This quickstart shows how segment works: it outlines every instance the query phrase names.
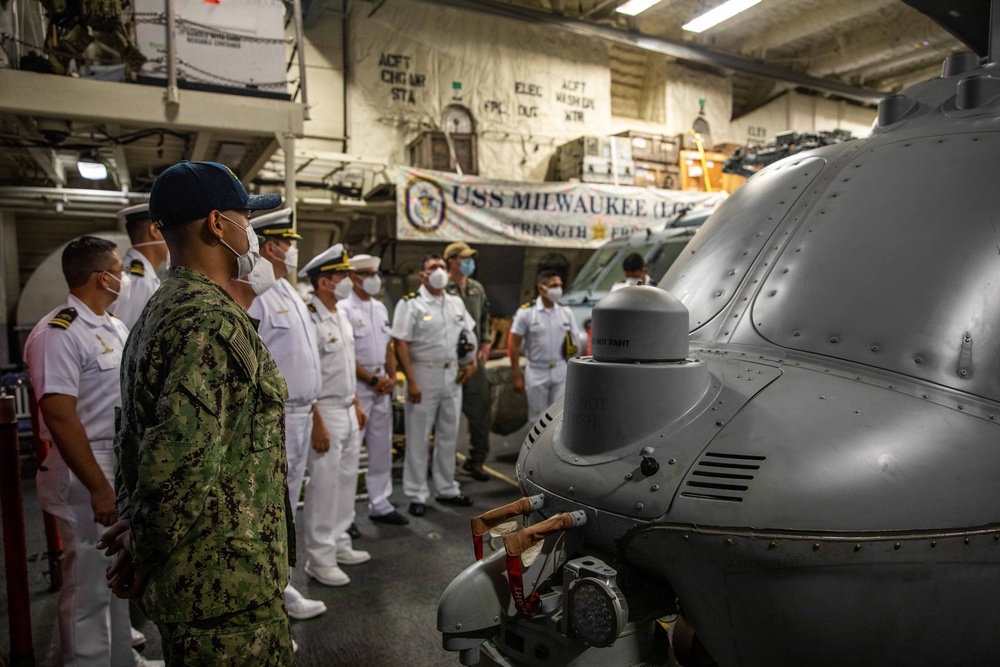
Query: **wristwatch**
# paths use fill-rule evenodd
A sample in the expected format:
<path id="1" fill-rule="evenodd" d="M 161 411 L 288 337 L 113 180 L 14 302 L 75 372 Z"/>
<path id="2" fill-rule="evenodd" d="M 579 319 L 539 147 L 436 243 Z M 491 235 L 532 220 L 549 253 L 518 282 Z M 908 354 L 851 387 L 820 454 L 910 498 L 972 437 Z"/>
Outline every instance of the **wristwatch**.
<path id="1" fill-rule="evenodd" d="M 371 379 L 368 381 L 368 385 L 372 387 L 376 386 L 378 384 L 379 380 L 378 376 L 372 375 Z"/>

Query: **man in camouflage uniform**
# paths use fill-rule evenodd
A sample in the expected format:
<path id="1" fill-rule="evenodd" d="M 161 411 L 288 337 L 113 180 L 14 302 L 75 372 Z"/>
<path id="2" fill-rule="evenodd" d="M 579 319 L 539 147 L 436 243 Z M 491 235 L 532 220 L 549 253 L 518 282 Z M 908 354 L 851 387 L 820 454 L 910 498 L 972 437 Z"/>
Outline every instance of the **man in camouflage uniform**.
<path id="1" fill-rule="evenodd" d="M 460 297 L 473 320 L 478 341 L 478 368 L 463 387 L 462 410 L 469 422 L 470 436 L 470 453 L 462 468 L 476 480 L 485 481 L 490 477 L 482 467 L 489 453 L 489 435 L 491 427 L 491 402 L 489 382 L 485 370 L 491 345 L 490 304 L 483 285 L 471 277 L 475 269 L 475 256 L 478 251 L 471 249 L 464 241 L 448 244 L 444 252 L 449 278 L 446 290 L 449 294 Z"/>
<path id="2" fill-rule="evenodd" d="M 160 631 L 168 665 L 288 665 L 294 662 L 289 624 L 282 595 L 295 552 L 287 492 L 282 410 L 288 391 L 277 367 L 244 310 L 222 290 L 234 277 L 248 276 L 260 252 L 248 220 L 251 211 L 277 207 L 279 195 L 248 195 L 234 174 L 222 164 L 181 162 L 164 171 L 153 185 L 150 200 L 151 217 L 166 239 L 174 265 L 133 328 L 123 355 L 121 424 L 116 438 L 118 513 L 124 519 L 101 539 L 117 557 L 107 577 L 119 596 L 135 598 Z"/>

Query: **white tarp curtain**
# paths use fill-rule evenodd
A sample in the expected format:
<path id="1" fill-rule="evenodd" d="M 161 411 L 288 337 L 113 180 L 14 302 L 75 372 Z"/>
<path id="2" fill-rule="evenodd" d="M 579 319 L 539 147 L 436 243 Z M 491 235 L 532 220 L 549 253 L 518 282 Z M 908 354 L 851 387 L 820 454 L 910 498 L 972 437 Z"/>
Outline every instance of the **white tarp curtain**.
<path id="1" fill-rule="evenodd" d="M 538 183 L 492 180 L 443 172 L 399 167 L 397 171 L 397 238 L 401 240 L 444 242 L 462 240 L 475 244 L 491 244 L 591 248 L 598 247 L 607 241 L 648 229 L 662 229 L 690 208 L 714 207 L 725 197 L 725 193 L 704 193 L 592 184 L 554 182 Z"/>
<path id="2" fill-rule="evenodd" d="M 789 92 L 731 122 L 731 131 L 734 142 L 761 145 L 774 141 L 777 133 L 792 130 L 799 132 L 840 130 L 848 130 L 856 137 L 867 137 L 878 112 L 873 108 L 866 108 L 844 101 L 828 100 L 815 96 Z"/>
<path id="3" fill-rule="evenodd" d="M 554 147 L 583 135 L 605 136 L 610 126 L 610 75 L 606 42 L 518 21 L 411 1 L 389 0 L 372 16 L 368 10 L 352 13 L 350 48 L 351 66 L 349 105 L 351 152 L 385 157 L 391 165 L 410 163 L 405 146 L 423 130 L 441 129 L 442 112 L 451 104 L 465 107 L 473 117 L 479 140 L 479 170 L 485 176 L 542 181 Z"/>
<path id="4" fill-rule="evenodd" d="M 669 63 L 665 70 L 665 97 L 666 125 L 679 133 L 685 133 L 690 130 L 702 110 L 700 102 L 704 101 L 704 119 L 709 123 L 711 143 L 705 147 L 710 149 L 712 145 L 729 141 L 729 124 L 732 113 L 732 85 L 730 79 L 694 70 L 675 63 Z"/>

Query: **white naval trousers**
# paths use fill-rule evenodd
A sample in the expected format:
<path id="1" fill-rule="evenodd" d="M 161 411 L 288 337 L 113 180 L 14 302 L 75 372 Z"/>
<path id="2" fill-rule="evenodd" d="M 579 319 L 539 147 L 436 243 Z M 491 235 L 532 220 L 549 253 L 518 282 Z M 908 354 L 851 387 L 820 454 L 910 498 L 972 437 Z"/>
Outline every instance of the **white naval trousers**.
<path id="1" fill-rule="evenodd" d="M 360 438 L 366 442 L 368 457 L 368 465 L 366 473 L 366 486 L 369 496 L 368 507 L 370 516 L 383 516 L 392 512 L 394 508 L 389 499 L 392 493 L 392 434 L 393 420 L 391 398 L 389 394 L 379 396 L 371 387 L 359 384 L 357 390 L 359 402 L 368 419 L 366 426 L 360 433 Z"/>
<path id="2" fill-rule="evenodd" d="M 95 546 L 106 528 L 95 522 L 88 490 L 65 463 L 54 445 L 37 475 L 37 494 L 43 509 L 56 517 L 63 544 L 63 586 L 59 594 L 58 611 L 63 665 L 70 667 L 129 667 L 135 664 L 135 655 L 132 651 L 128 601 L 115 597 L 107 586 L 106 571 L 113 561 Z M 109 442 L 95 444 L 94 457 L 108 481 L 113 485 L 114 453 Z"/>
<path id="3" fill-rule="evenodd" d="M 293 518 L 295 517 L 303 483 L 311 441 L 312 419 L 311 406 L 301 406 L 293 407 L 286 405 L 285 410 L 285 430 L 287 465 L 287 481 Z"/>
<path id="4" fill-rule="evenodd" d="M 545 410 L 562 397 L 565 389 L 567 366 L 565 359 L 554 362 L 536 363 L 528 362 L 525 372 L 525 388 L 528 404 L 528 422 L 531 426 L 540 419 Z"/>
<path id="5" fill-rule="evenodd" d="M 309 447 L 308 464 L 310 475 L 304 510 L 304 527 L 306 562 L 314 566 L 325 567 L 337 567 L 337 549 L 351 549 L 351 540 L 346 532 L 354 519 L 361 438 L 357 417 L 352 402 L 344 406 L 342 401 L 327 401 L 320 399 L 316 405 L 330 435 L 330 449 L 322 454 Z"/>
<path id="6" fill-rule="evenodd" d="M 413 502 L 426 504 L 430 494 L 427 476 L 427 466 L 431 432 L 435 434 L 432 470 L 432 476 L 436 497 L 453 497 L 460 494 L 459 486 L 454 478 L 456 441 L 461 413 L 462 389 L 455 381 L 457 374 L 457 363 L 452 361 L 447 369 L 444 363 L 426 364 L 414 361 L 411 366 L 422 395 L 421 402 L 417 404 L 407 401 L 405 408 L 406 449 L 405 453 L 403 487 L 405 495 Z"/>
<path id="7" fill-rule="evenodd" d="M 285 432 L 287 467 L 287 479 L 293 522 L 297 511 L 298 501 L 301 493 L 308 456 L 308 452 L 311 447 L 311 435 L 312 421 L 311 406 L 292 406 L 285 404 Z M 290 580 L 284 592 L 286 604 L 294 604 L 304 597 L 292 585 Z"/>

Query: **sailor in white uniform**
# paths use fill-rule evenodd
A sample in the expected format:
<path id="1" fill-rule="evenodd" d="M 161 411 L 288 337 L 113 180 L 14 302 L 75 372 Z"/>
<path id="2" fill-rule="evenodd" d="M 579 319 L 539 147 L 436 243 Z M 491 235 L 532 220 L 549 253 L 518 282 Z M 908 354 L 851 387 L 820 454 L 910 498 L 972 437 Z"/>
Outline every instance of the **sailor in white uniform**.
<path id="1" fill-rule="evenodd" d="M 63 582 L 58 609 L 63 665 L 126 666 L 144 664 L 131 647 L 128 601 L 116 598 L 106 584 L 105 572 L 114 560 L 96 548 L 103 528 L 117 521 L 114 476 L 115 409 L 121 406 L 119 368 L 128 328 L 108 311 L 117 299 L 128 296 L 129 275 L 112 242 L 86 235 L 71 242 L 63 252 L 63 272 L 70 290 L 67 300 L 43 318 L 29 334 L 23 354 L 40 410 L 40 438 L 54 443 L 37 475 L 38 497 L 43 508 L 56 517 L 63 542 Z"/>
<path id="2" fill-rule="evenodd" d="M 343 586 L 351 581 L 340 565 L 356 565 L 370 560 L 369 552 L 354 549 L 347 531 L 353 521 L 361 443 L 360 431 L 366 419 L 358 404 L 353 332 L 349 320 L 340 305 L 354 291 L 350 275 L 352 269 L 342 244 L 336 244 L 309 262 L 299 276 L 308 276 L 315 290 L 308 308 L 316 330 L 322 380 L 319 396 L 313 415 L 312 443 L 308 458 L 310 477 L 304 508 L 305 572 L 320 583 L 331 586 Z"/>
<path id="3" fill-rule="evenodd" d="M 274 286 L 255 298 L 247 314 L 260 321 L 259 334 L 278 366 L 288 386 L 289 396 L 285 406 L 285 432 L 288 463 L 287 479 L 293 518 L 296 512 L 309 452 L 313 408 L 321 387 L 320 365 L 314 325 L 305 304 L 295 289 L 284 277 L 297 270 L 297 249 L 294 244 L 300 237 L 294 230 L 291 210 L 287 208 L 253 218 L 250 223 L 262 241 L 260 245 L 261 261 L 270 261 L 277 281 Z M 317 616 L 327 611 L 323 601 L 305 599 L 290 583 L 285 590 L 286 605 L 290 618 L 302 620 Z"/>
<path id="4" fill-rule="evenodd" d="M 448 280 L 445 262 L 439 255 L 427 255 L 421 263 L 420 279 L 423 284 L 418 290 L 403 297 L 395 306 L 392 332 L 400 366 L 407 378 L 406 443 L 403 484 L 405 493 L 411 500 L 409 514 L 423 517 L 430 493 L 427 477 L 427 463 L 432 430 L 434 434 L 433 481 L 437 503 L 468 507 L 473 501 L 461 493 L 454 477 L 456 440 L 459 425 L 462 395 L 461 386 L 475 370 L 476 360 L 473 353 L 466 365 L 459 366 L 459 342 L 463 339 L 467 354 L 475 350 L 474 323 L 461 299 L 445 292 Z"/>
<path id="5" fill-rule="evenodd" d="M 568 358 L 576 355 L 579 331 L 576 319 L 569 307 L 558 304 L 563 290 L 561 277 L 555 270 L 543 270 L 538 273 L 536 280 L 537 297 L 521 306 L 513 319 L 509 345 L 514 391 L 527 393 L 529 417 L 529 423 L 535 423 L 545 410 L 559 399 L 564 394 Z M 523 340 L 528 361 L 526 370 L 522 376 L 519 361 Z"/>
<path id="6" fill-rule="evenodd" d="M 129 329 L 133 328 L 146 304 L 161 282 L 155 270 L 168 259 L 168 249 L 159 229 L 155 228 L 150 219 L 148 202 L 119 210 L 117 214 L 119 220 L 124 226 L 130 238 L 131 246 L 123 257 L 123 263 L 130 276 L 132 287 L 128 299 L 119 299 L 113 306 L 113 312 Z"/>
<path id="7" fill-rule="evenodd" d="M 368 503 L 369 517 L 373 522 L 404 526 L 410 522 L 405 516 L 396 511 L 389 499 L 392 493 L 392 433 L 393 421 L 391 397 L 396 381 L 396 360 L 392 340 L 391 325 L 386 307 L 377 297 L 381 290 L 380 258 L 365 254 L 358 254 L 348 260 L 355 270 L 351 275 L 353 282 L 353 292 L 347 300 L 338 303 L 349 317 L 355 336 L 356 371 L 360 406 L 367 416 L 367 423 L 360 431 L 367 448 L 368 464 L 365 480 L 369 498 Z"/>
<path id="8" fill-rule="evenodd" d="M 624 259 L 622 266 L 624 274 L 624 280 L 613 284 L 610 291 L 613 292 L 627 286 L 632 286 L 653 285 L 654 283 L 645 260 L 641 254 L 633 252 Z"/>

